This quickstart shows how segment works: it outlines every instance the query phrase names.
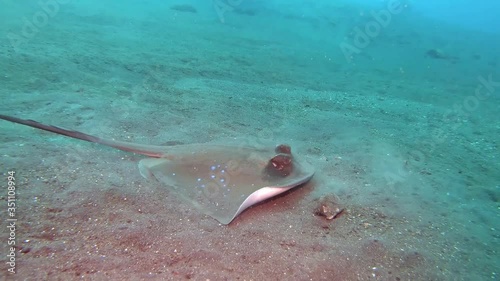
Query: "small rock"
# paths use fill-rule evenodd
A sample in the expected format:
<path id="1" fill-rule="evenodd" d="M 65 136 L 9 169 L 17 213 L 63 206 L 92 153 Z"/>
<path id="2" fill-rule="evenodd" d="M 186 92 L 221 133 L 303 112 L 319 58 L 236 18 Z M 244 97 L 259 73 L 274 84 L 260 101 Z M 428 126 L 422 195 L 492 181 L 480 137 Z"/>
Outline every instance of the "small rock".
<path id="1" fill-rule="evenodd" d="M 345 208 L 338 203 L 338 198 L 334 195 L 327 195 L 314 200 L 318 202 L 314 212 L 315 215 L 324 217 L 328 220 L 331 220 L 337 218 L 344 213 L 345 209 Z"/>
<path id="2" fill-rule="evenodd" d="M 197 10 L 193 6 L 185 4 L 181 4 L 183 5 L 174 5 L 170 7 L 170 9 L 175 10 L 180 12 L 184 12 L 197 13 Z"/>

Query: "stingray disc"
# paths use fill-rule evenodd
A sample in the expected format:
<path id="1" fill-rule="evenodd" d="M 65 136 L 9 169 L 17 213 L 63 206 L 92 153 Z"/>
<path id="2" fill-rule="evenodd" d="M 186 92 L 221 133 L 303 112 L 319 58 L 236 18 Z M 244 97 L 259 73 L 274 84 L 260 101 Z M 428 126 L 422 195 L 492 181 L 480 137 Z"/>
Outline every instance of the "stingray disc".
<path id="1" fill-rule="evenodd" d="M 266 167 L 271 159 L 276 155 L 274 148 L 260 149 L 249 147 L 226 146 L 220 145 L 194 145 L 192 146 L 182 146 L 182 151 L 173 152 L 171 157 L 165 158 L 153 158 L 141 160 L 139 166 L 141 174 L 146 178 L 154 178 L 170 187 L 184 200 L 204 213 L 214 218 L 223 224 L 229 224 L 234 218 L 248 207 L 307 182 L 314 174 L 313 170 L 308 164 L 299 162 L 295 156 L 293 160 L 293 169 L 288 175 L 271 175 L 267 172 Z"/>

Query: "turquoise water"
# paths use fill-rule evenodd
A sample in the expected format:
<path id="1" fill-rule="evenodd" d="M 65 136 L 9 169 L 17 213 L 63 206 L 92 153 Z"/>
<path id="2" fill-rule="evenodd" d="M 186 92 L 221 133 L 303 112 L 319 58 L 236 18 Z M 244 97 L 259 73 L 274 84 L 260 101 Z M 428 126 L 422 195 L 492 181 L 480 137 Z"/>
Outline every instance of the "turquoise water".
<path id="1" fill-rule="evenodd" d="M 500 178 L 499 145 L 500 59 L 500 4 L 496 1 L 365 1 L 149 0 L 104 1 L 51 0 L 29 1 L 0 0 L 0 78 L 1 114 L 31 119 L 115 140 L 158 145 L 171 145 L 238 142 L 257 147 L 267 143 L 289 143 L 293 152 L 316 169 L 312 182 L 249 209 L 225 227 L 176 198 L 170 186 L 141 178 L 136 164 L 142 157 L 5 122 L 0 122 L 0 168 L 6 179 L 10 171 L 16 171 L 17 220 L 15 259 L 16 280 L 46 280 L 86 278 L 92 280 L 491 280 L 499 280 Z M 316 215 L 324 201 L 345 211 L 332 221 Z M 10 246 L 2 242 L 2 277 L 9 275 Z M 1 197 L 7 198 L 7 179 Z M 1 232 L 3 242 L 12 234 Z"/>

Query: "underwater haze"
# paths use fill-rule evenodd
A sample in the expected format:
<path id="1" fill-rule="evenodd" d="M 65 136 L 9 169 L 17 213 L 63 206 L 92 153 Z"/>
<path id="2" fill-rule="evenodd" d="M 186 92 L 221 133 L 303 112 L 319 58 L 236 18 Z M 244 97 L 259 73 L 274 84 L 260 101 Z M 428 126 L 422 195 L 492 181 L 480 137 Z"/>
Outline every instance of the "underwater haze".
<path id="1" fill-rule="evenodd" d="M 25 280 L 389 280 L 500 280 L 500 245 L 500 1 L 351 0 L 86 0 L 0 0 L 0 120 L 0 162 L 3 229 L 0 233 L 0 279 Z M 226 184 L 243 182 L 255 185 L 266 183 L 268 167 L 282 163 L 257 159 L 252 152 L 244 162 L 245 151 L 267 151 L 294 162 L 274 182 L 290 182 L 290 173 L 308 165 L 315 171 L 311 180 L 245 210 L 226 226 L 213 219 L 214 212 L 228 216 L 219 202 L 227 202 Z M 151 179 L 137 163 L 159 163 L 144 156 L 15 124 L 3 116 L 28 119 L 112 140 L 166 147 L 165 162 L 191 158 L 190 166 L 176 166 L 175 174 L 156 169 L 159 180 Z M 227 178 L 212 171 L 198 171 L 196 153 L 208 151 L 215 144 L 220 145 L 213 158 L 231 159 L 240 173 Z M 205 175 L 218 180 L 209 188 L 188 185 Z M 291 153 L 273 148 L 280 144 L 289 144 Z M 174 183 L 168 179 L 185 173 L 185 180 Z M 245 166 L 246 160 L 255 164 L 253 174 Z"/>

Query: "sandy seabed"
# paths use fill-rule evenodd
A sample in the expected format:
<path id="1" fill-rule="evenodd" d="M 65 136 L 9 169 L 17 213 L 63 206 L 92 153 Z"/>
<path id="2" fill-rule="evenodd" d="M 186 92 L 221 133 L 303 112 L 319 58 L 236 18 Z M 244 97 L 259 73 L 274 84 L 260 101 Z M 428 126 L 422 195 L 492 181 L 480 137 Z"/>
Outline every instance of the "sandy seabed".
<path id="1" fill-rule="evenodd" d="M 106 5 L 65 3 L 46 25 L 29 36 L 23 36 L 23 17 L 29 20 L 41 9 L 36 4 L 21 7 L 10 1 L 0 15 L 8 20 L 0 28 L 1 34 L 22 36 L 14 47 L 8 39 L 0 47 L 1 114 L 31 119 L 108 138 L 145 144 L 168 145 L 217 142 L 237 138 L 253 144 L 265 141 L 291 144 L 293 151 L 314 166 L 317 173 L 309 183 L 245 211 L 226 227 L 182 202 L 163 184 L 142 179 L 136 166 L 141 156 L 1 121 L 0 167 L 3 177 L 1 198 L 7 201 L 7 175 L 15 171 L 16 199 L 16 275 L 8 274 L 8 232 L 3 228 L 0 246 L 2 270 L 0 275 L 15 280 L 474 280 L 498 280 L 500 170 L 498 144 L 500 134 L 498 81 L 486 88 L 484 80 L 500 81 L 498 54 L 493 52 L 500 42 L 491 34 L 462 30 L 426 19 L 407 9 L 348 63 L 338 46 L 342 40 L 349 40 L 350 30 L 370 20 L 360 16 L 358 7 L 336 3 L 328 17 L 306 17 L 285 9 L 238 9 L 225 15 L 224 25 L 210 7 L 176 6 L 171 1 L 154 7 L 151 2 L 131 1 L 127 10 Z M 331 221 L 314 214 L 322 196 L 336 198 L 346 211 Z M 475 91 L 482 85 L 487 92 L 478 98 Z"/>

